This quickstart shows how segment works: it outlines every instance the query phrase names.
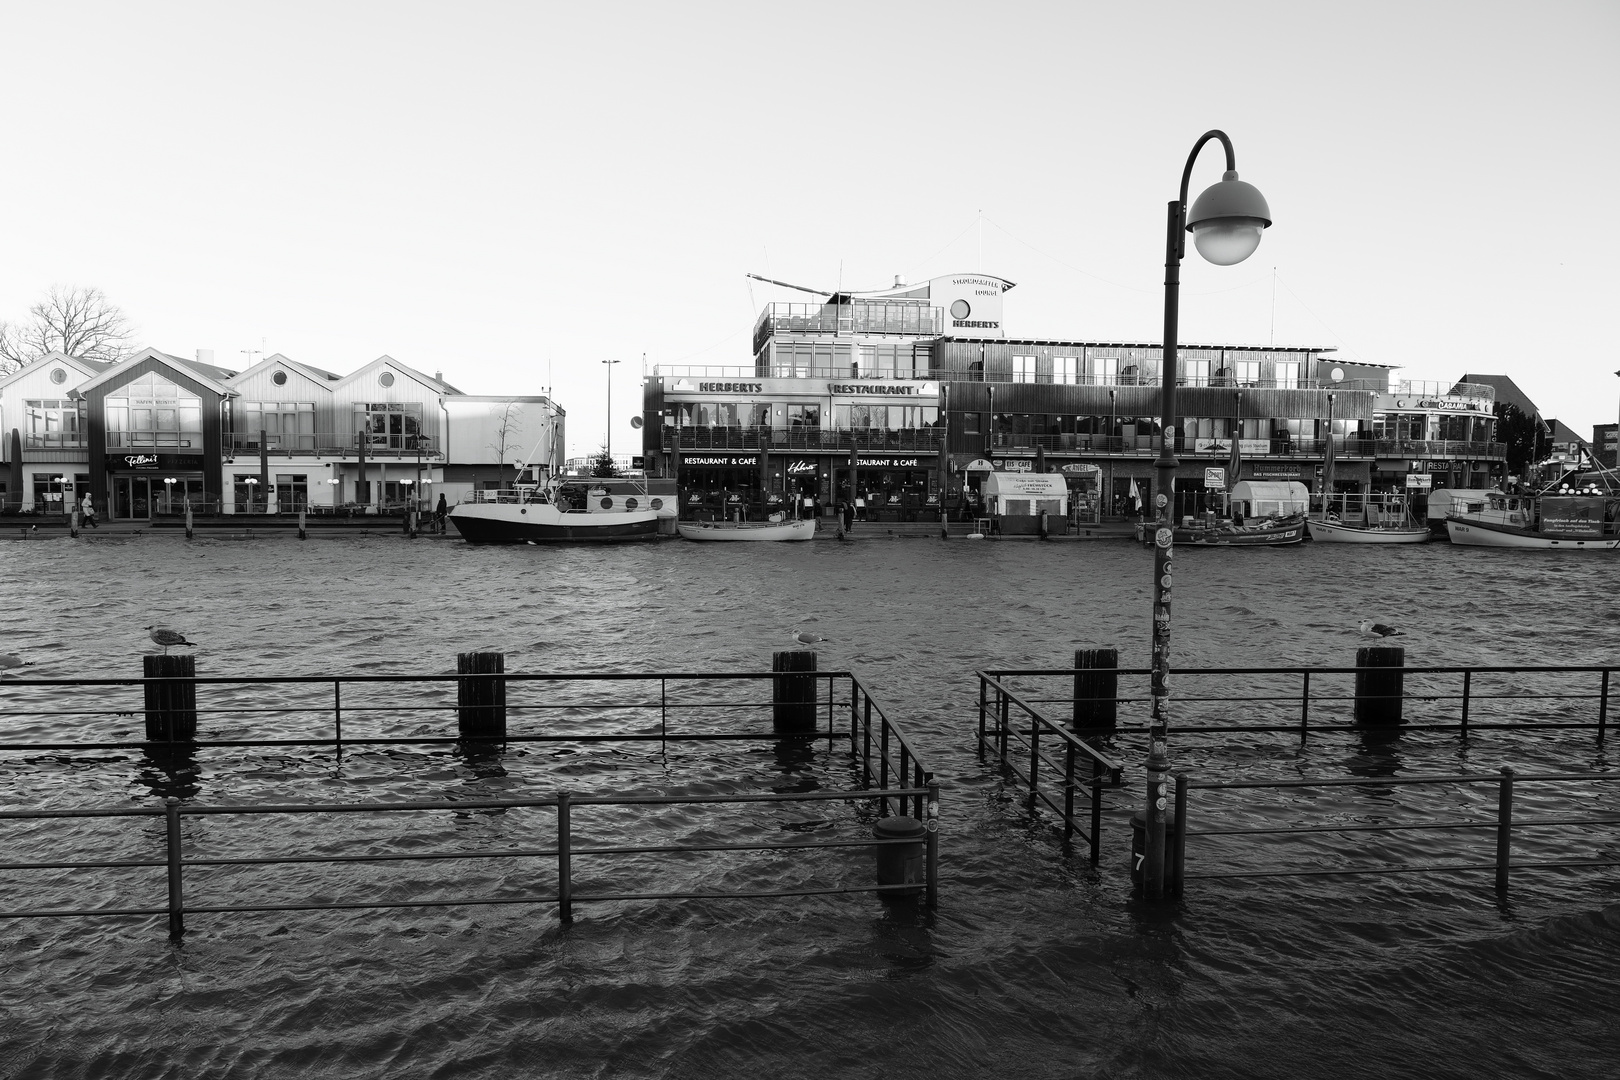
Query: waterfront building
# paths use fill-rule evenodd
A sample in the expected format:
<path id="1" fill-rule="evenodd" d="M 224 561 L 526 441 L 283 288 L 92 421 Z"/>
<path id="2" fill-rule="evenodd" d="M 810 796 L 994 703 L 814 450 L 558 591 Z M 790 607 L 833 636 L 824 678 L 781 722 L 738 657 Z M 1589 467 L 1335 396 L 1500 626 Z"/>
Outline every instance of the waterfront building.
<path id="1" fill-rule="evenodd" d="M 1620 468 L 1620 424 L 1614 423 L 1594 425 L 1591 443 L 1593 456 L 1598 463 L 1609 468 Z"/>
<path id="2" fill-rule="evenodd" d="M 825 512 L 852 502 L 858 518 L 899 521 L 985 514 L 984 478 L 996 472 L 1055 472 L 1067 479 L 1071 523 L 1133 513 L 1132 491 L 1149 506 L 1157 479 L 1162 346 L 1155 343 L 1015 337 L 1006 332 L 1003 297 L 1015 284 L 990 274 L 955 274 L 870 292 L 834 292 L 818 303 L 771 303 L 755 321 L 752 362 L 735 366 L 657 366 L 644 382 L 644 455 L 649 475 L 677 477 L 683 517 L 766 513 L 795 500 Z M 1455 486 L 1484 486 L 1503 450 L 1492 441 L 1491 387 L 1399 383 L 1388 366 L 1342 360 L 1332 348 L 1212 345 L 1179 346 L 1175 494 L 1178 514 L 1196 513 L 1228 486 L 1234 440 L 1243 478 L 1299 482 L 1321 492 L 1332 443 L 1332 489 L 1342 493 L 1426 488 L 1439 471 Z"/>
<path id="3" fill-rule="evenodd" d="M 385 355 L 344 376 L 275 354 L 239 373 L 215 366 L 205 351 L 192 361 L 149 348 L 116 365 L 50 354 L 0 381 L 0 431 L 6 432 L 6 506 L 16 511 L 63 512 L 87 492 L 107 519 L 139 519 L 189 508 L 199 513 L 388 512 L 409 506 L 430 507 L 441 492 L 452 502 L 516 479 L 518 467 L 531 460 L 538 474 L 549 473 L 563 446 L 564 412 L 546 397 L 473 396 Z"/>

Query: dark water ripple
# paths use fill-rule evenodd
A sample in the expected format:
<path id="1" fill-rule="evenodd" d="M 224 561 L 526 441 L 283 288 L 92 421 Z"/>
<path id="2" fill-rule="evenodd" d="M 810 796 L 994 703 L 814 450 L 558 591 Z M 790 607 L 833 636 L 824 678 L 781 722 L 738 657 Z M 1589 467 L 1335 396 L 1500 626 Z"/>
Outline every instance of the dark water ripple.
<path id="1" fill-rule="evenodd" d="M 1205 882 L 1167 911 L 1130 902 L 1121 821 L 1141 800 L 1129 787 L 1111 804 L 1104 866 L 1069 857 L 972 750 L 974 669 L 1061 666 L 1081 647 L 1117 647 L 1126 666 L 1147 662 L 1148 557 L 1125 544 L 1012 545 L 902 541 L 717 550 L 682 543 L 609 551 L 483 549 L 385 536 L 317 539 L 55 541 L 0 544 L 0 651 L 21 653 L 39 677 L 138 676 L 146 623 L 165 620 L 197 640 L 200 674 L 453 673 L 457 651 L 503 650 L 509 671 L 764 670 L 797 628 L 821 633 L 820 667 L 855 669 L 914 733 L 946 786 L 942 905 L 933 917 L 844 897 L 775 902 L 598 903 L 565 930 L 546 905 L 191 918 L 184 947 L 169 946 L 156 920 L 17 921 L 0 949 L 0 1077 L 716 1077 L 923 1076 L 1144 1077 L 1607 1075 L 1620 1045 L 1605 1004 L 1620 990 L 1620 898 L 1614 878 L 1570 871 L 1521 872 L 1504 901 L 1480 874 Z M 1353 664 L 1361 617 L 1401 625 L 1409 664 L 1614 663 L 1620 625 L 1620 559 L 1463 551 L 1436 544 L 1402 550 L 1184 551 L 1177 576 L 1175 660 L 1182 665 Z M 578 754 L 527 745 L 496 761 L 470 761 L 431 747 L 203 752 L 183 780 L 201 803 L 466 799 L 597 789 L 710 792 L 848 786 L 848 763 L 821 750 L 797 761 L 749 750 Z M 1414 735 L 1374 748 L 1340 737 L 1177 737 L 1176 763 L 1205 776 L 1302 777 L 1538 769 L 1613 769 L 1611 753 L 1588 736 Z M 187 819 L 192 844 L 215 853 L 421 850 L 534 843 L 538 812 L 425 813 L 408 839 L 372 820 Z M 516 897 L 545 869 L 506 859 L 475 872 L 430 865 L 218 870 L 209 887 L 274 902 L 368 891 L 414 900 L 468 884 Z M 133 750 L 0 757 L 0 800 L 6 807 L 152 801 L 177 781 Z M 1415 810 L 1490 815 L 1490 795 L 1350 786 L 1227 799 L 1225 821 L 1286 820 L 1310 808 L 1367 823 Z M 824 864 L 735 852 L 657 870 L 663 886 L 815 882 L 867 857 L 834 853 Z M 684 835 L 864 836 L 867 822 L 833 810 L 669 815 L 655 827 Z M 25 882 L 0 871 L 0 902 L 145 903 L 151 880 L 124 870 L 94 882 L 50 870 Z M 1210 845 L 1205 858 L 1354 862 L 1365 853 L 1344 837 L 1306 837 L 1262 848 Z M 77 840 L 86 858 L 145 858 L 160 829 L 98 822 Z M 11 732 L 38 738 L 82 722 L 51 697 L 6 693 L 36 706 Z M 381 699 L 355 730 L 433 731 L 434 717 Z M 1262 683 L 1232 702 L 1193 702 L 1202 691 L 1182 679 L 1178 717 L 1261 709 Z M 1502 717 L 1557 714 L 1559 688 L 1526 680 Z M 1547 793 L 1523 786 L 1524 807 L 1616 806 L 1613 791 Z M 14 823 L 3 851 L 38 859 L 58 842 L 43 823 Z M 597 873 L 604 888 L 653 887 L 655 868 L 643 858 Z M 1455 837 L 1404 833 L 1384 849 L 1427 863 Z M 580 819 L 608 839 L 649 827 L 624 811 Z M 71 703 L 134 737 L 113 694 Z M 266 719 L 246 711 L 217 715 L 219 734 L 260 732 Z M 1521 858 L 1553 857 L 1570 838 L 1525 836 Z M 1613 857 L 1613 830 L 1573 840 Z M 1116 747 L 1134 766 L 1142 747 L 1124 736 Z"/>

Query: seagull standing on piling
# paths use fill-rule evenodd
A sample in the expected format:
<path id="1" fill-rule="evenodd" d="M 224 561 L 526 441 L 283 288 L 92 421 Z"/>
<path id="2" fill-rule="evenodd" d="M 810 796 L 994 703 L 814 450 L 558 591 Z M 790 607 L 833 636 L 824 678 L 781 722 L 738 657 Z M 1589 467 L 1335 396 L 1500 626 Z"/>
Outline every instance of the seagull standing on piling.
<path id="1" fill-rule="evenodd" d="M 827 640 L 824 636 L 808 631 L 797 631 L 793 633 L 794 639 L 801 644 L 813 644 Z"/>
<path id="2" fill-rule="evenodd" d="M 144 628 L 149 632 L 150 639 L 156 644 L 162 646 L 166 655 L 170 646 L 183 646 L 194 647 L 196 643 L 189 642 L 182 634 L 164 627 L 153 625 Z"/>
<path id="3" fill-rule="evenodd" d="M 1383 637 L 1392 636 L 1400 636 L 1402 631 L 1389 625 L 1368 620 L 1361 620 L 1358 625 L 1359 631 L 1363 634 L 1372 634 Z"/>

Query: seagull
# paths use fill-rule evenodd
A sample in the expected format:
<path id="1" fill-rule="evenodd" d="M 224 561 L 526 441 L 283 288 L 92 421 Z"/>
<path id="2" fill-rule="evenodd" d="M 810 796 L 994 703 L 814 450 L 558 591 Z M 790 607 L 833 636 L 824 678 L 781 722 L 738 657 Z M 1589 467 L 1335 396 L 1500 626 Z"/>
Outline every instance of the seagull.
<path id="1" fill-rule="evenodd" d="M 33 662 L 23 660 L 15 654 L 0 654 L 0 670 L 7 670 L 13 668 L 24 666 L 32 666 Z"/>
<path id="2" fill-rule="evenodd" d="M 170 646 L 195 646 L 196 643 L 189 642 L 182 634 L 163 627 L 153 626 L 144 627 L 149 631 L 149 638 L 155 643 L 163 647 L 166 655 Z"/>
<path id="3" fill-rule="evenodd" d="M 828 640 L 824 636 L 808 631 L 798 631 L 793 634 L 794 639 L 802 644 L 812 644 Z"/>
<path id="4" fill-rule="evenodd" d="M 1358 625 L 1360 632 L 1364 634 L 1372 634 L 1385 637 L 1402 635 L 1402 631 L 1389 625 L 1368 620 L 1361 620 Z"/>

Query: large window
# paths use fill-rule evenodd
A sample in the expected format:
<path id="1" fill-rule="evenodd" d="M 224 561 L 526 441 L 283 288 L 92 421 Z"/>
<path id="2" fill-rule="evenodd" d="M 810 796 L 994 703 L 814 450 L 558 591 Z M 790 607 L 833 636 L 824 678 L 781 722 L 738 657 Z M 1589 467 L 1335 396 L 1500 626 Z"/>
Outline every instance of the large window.
<path id="1" fill-rule="evenodd" d="M 1239 384 L 1245 386 L 1252 386 L 1257 385 L 1261 377 L 1261 362 L 1256 360 L 1238 360 L 1234 364 L 1236 375 Z"/>
<path id="2" fill-rule="evenodd" d="M 1211 372 L 1211 362 L 1207 359 L 1185 359 L 1180 362 L 1179 374 L 1184 385 L 1197 386 L 1204 386 L 1209 385 Z"/>
<path id="3" fill-rule="evenodd" d="M 1115 382 L 1119 374 L 1119 358 L 1115 356 L 1094 356 L 1086 360 L 1086 374 L 1090 382 L 1094 384 L 1110 384 Z"/>
<path id="4" fill-rule="evenodd" d="M 257 449 L 261 430 L 264 434 L 266 447 L 273 450 L 290 451 L 313 451 L 315 447 L 314 417 L 315 407 L 313 402 L 264 402 L 244 401 L 237 406 L 237 413 L 241 427 L 235 434 L 233 444 L 238 448 Z"/>
<path id="5" fill-rule="evenodd" d="M 420 436 L 420 406 L 415 403 L 370 403 L 357 406 L 357 422 L 359 431 L 365 438 L 368 450 L 414 451 L 424 448 Z"/>
<path id="6" fill-rule="evenodd" d="M 1036 379 L 1036 356 L 1013 355 L 1012 360 L 1012 381 L 1016 383 L 1034 383 Z"/>
<path id="7" fill-rule="evenodd" d="M 1297 388 L 1299 384 L 1301 365 L 1299 361 L 1280 361 L 1275 364 L 1276 384 L 1279 388 Z"/>
<path id="8" fill-rule="evenodd" d="M 1079 358 L 1072 356 L 1054 356 L 1052 360 L 1052 382 L 1062 384 L 1074 384 L 1078 382 L 1079 364 Z"/>
<path id="9" fill-rule="evenodd" d="M 200 446 L 202 434 L 201 399 L 175 383 L 153 372 L 148 372 L 120 388 L 105 400 L 108 448 L 160 446 L 181 447 Z"/>
<path id="10" fill-rule="evenodd" d="M 24 436 L 28 447 L 67 446 L 78 446 L 83 444 L 77 402 L 70 400 L 42 399 L 25 401 L 26 424 Z"/>

